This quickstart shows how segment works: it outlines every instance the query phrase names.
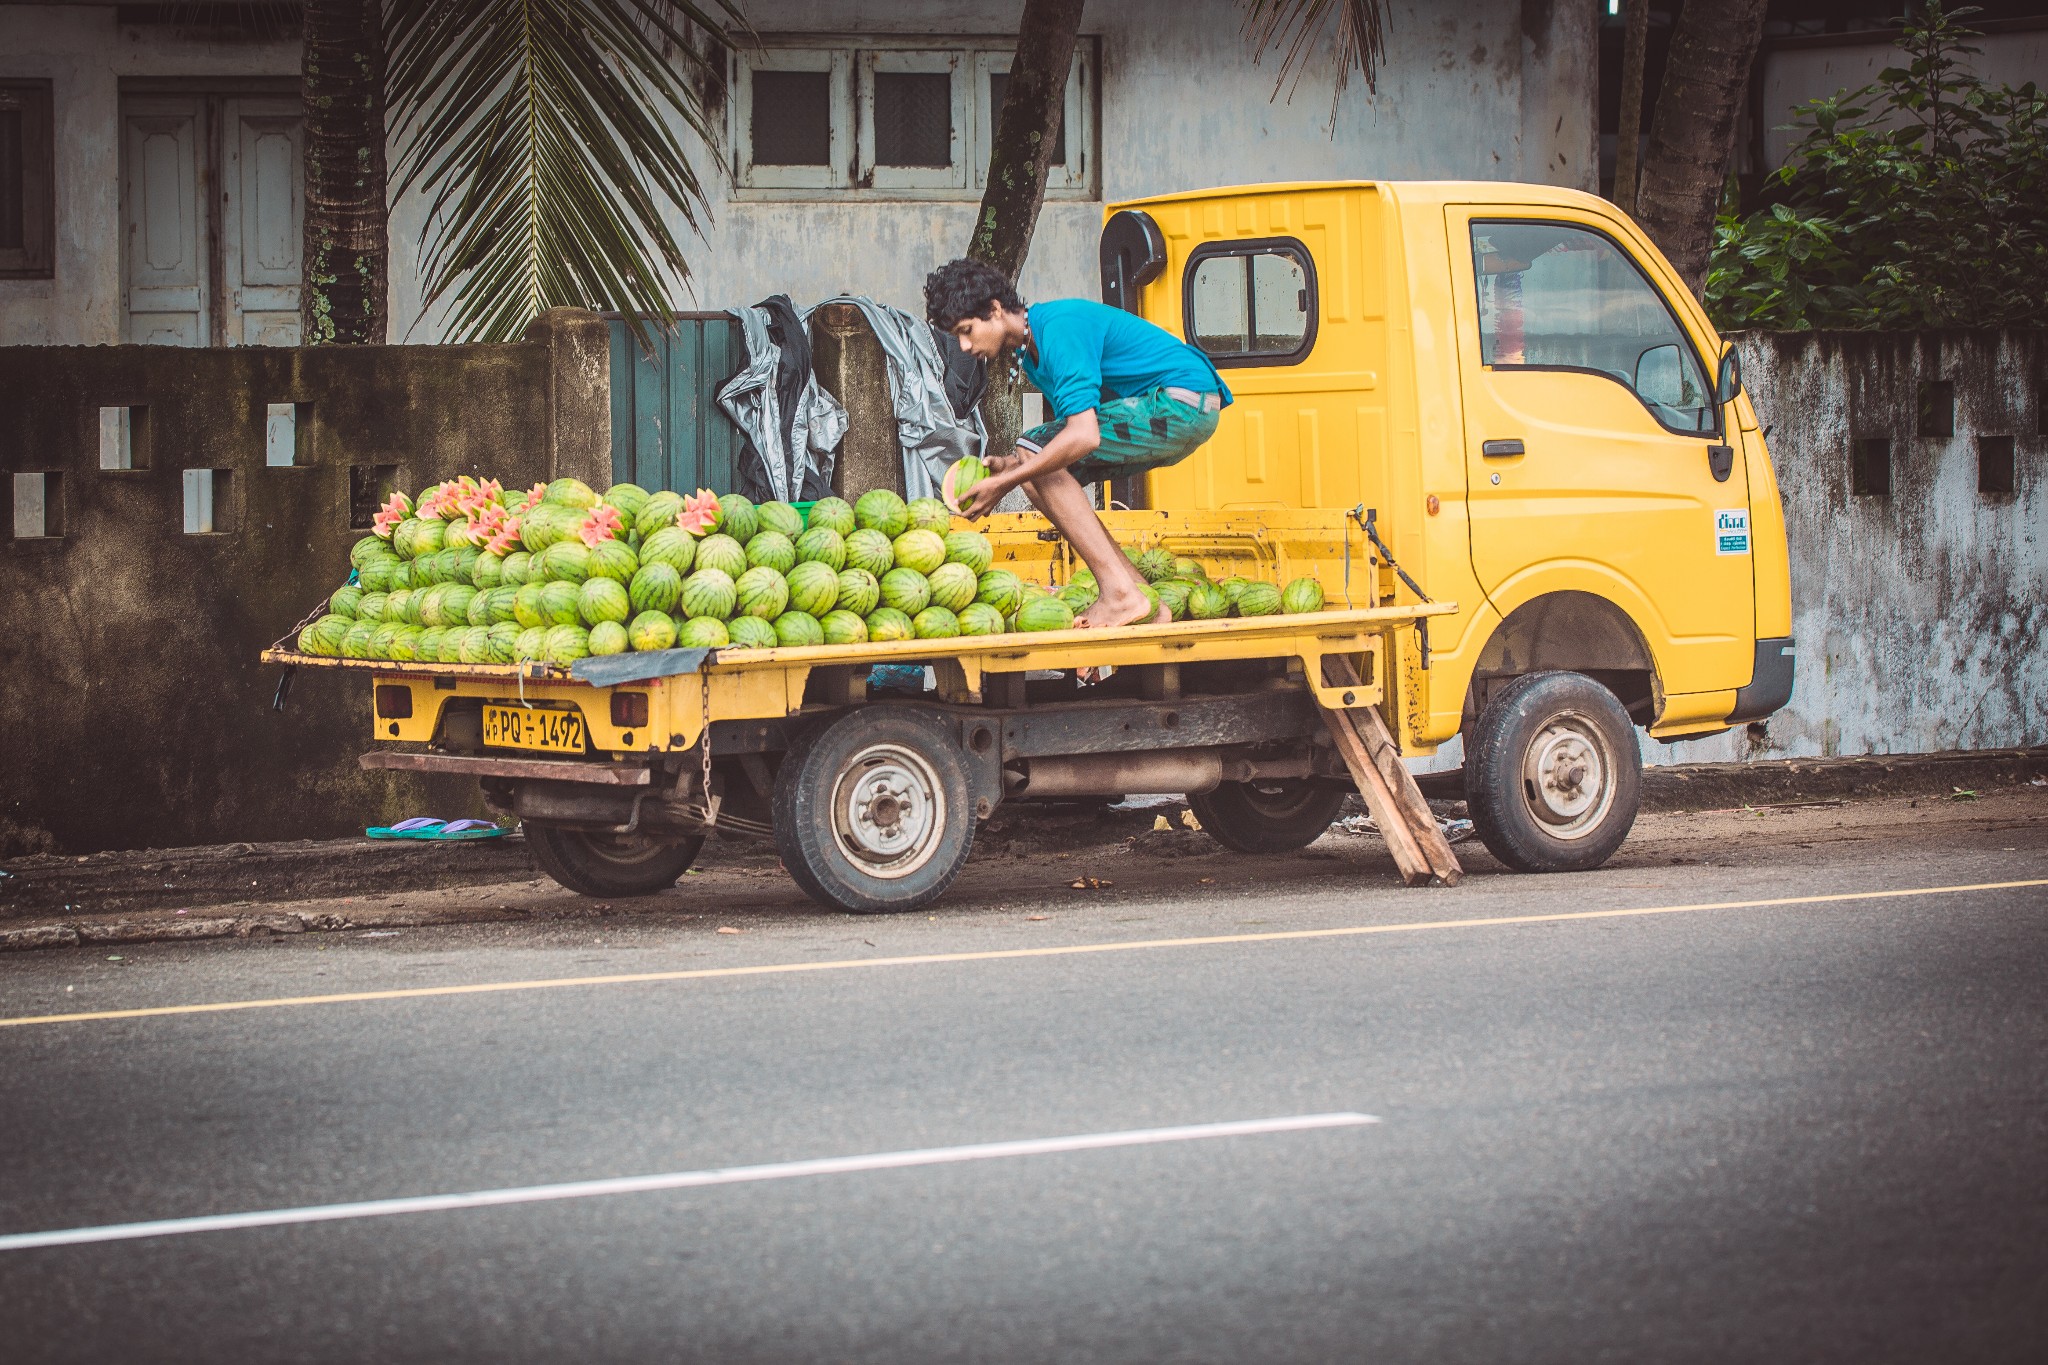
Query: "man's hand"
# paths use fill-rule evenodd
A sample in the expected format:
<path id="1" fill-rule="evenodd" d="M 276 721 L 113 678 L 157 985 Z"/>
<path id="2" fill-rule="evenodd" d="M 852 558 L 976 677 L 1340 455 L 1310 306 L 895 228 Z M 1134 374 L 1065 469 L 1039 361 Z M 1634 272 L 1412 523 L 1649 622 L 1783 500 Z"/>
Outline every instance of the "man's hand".
<path id="1" fill-rule="evenodd" d="M 988 477 L 975 484 L 962 504 L 962 515 L 971 521 L 977 521 L 992 513 L 996 506 L 1017 484 L 1017 479 L 992 472 Z M 1017 462 L 1016 457 L 1003 457 L 1013 467 Z"/>

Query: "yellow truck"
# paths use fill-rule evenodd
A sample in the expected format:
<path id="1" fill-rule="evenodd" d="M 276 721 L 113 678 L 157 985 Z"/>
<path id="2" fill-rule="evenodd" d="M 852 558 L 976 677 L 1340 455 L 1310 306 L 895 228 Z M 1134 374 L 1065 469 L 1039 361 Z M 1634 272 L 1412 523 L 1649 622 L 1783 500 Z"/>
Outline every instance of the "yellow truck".
<path id="1" fill-rule="evenodd" d="M 1231 850 L 1260 854 L 1303 847 L 1326 829 L 1353 784 L 1368 795 L 1409 880 L 1458 874 L 1433 832 L 1400 762 L 1463 735 L 1463 788 L 1478 835 L 1501 862 L 1522 871 L 1594 869 L 1622 843 L 1636 814 L 1641 729 L 1666 741 L 1763 718 L 1789 699 L 1793 667 L 1787 546 L 1774 476 L 1736 361 L 1653 245 L 1611 204 L 1573 191 L 1508 183 L 1353 183 L 1254 186 L 1176 194 L 1109 207 L 1101 240 L 1103 297 L 1179 333 L 1212 356 L 1236 395 L 1213 441 L 1177 467 L 1105 491 L 1104 521 L 1123 544 L 1196 558 L 1211 575 L 1320 579 L 1331 608 L 1314 614 L 870 645 L 623 655 L 574 665 L 429 665 L 267 656 L 373 672 L 373 767 L 475 774 L 494 808 L 519 816 L 541 864 L 562 884 L 589 895 L 642 894 L 674 883 L 713 830 L 773 839 L 793 878 L 820 903 L 862 913 L 916 908 L 941 895 L 969 856 L 975 825 L 1002 802 L 1186 792 L 1206 831 Z M 997 562 L 1051 584 L 1080 567 L 1042 519 L 992 518 Z M 923 664 L 936 685 L 920 693 L 869 692 L 878 663 Z"/>

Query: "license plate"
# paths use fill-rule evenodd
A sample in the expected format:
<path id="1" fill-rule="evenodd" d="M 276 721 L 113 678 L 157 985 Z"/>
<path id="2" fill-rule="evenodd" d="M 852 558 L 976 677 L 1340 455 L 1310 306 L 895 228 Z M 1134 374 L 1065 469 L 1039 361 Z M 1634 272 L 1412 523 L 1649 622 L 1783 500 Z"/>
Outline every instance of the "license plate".
<path id="1" fill-rule="evenodd" d="M 585 731 L 582 715 L 574 711 L 486 705 L 483 711 L 483 741 L 486 746 L 582 754 L 585 749 Z"/>

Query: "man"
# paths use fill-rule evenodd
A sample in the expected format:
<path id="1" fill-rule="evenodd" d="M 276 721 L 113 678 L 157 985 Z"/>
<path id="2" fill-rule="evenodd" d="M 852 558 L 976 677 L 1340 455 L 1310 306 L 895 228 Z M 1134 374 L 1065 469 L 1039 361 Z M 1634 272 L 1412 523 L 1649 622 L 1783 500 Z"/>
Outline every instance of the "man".
<path id="1" fill-rule="evenodd" d="M 1100 596 L 1076 625 L 1107 627 L 1170 619 L 1163 606 L 1153 615 L 1140 577 L 1098 518 L 1082 483 L 1135 475 L 1177 463 L 1210 438 L 1231 396 L 1208 357 L 1158 326 L 1125 311 L 1085 299 L 1065 299 L 1025 306 L 1009 279 L 984 263 L 959 258 L 928 275 L 925 288 L 929 322 L 957 337 L 962 350 L 991 363 L 1013 353 L 1052 409 L 1053 419 L 1020 435 L 1015 452 L 990 458 L 991 477 L 977 484 L 961 505 L 970 520 L 986 516 L 1011 489 L 1020 487 L 1094 572 Z"/>

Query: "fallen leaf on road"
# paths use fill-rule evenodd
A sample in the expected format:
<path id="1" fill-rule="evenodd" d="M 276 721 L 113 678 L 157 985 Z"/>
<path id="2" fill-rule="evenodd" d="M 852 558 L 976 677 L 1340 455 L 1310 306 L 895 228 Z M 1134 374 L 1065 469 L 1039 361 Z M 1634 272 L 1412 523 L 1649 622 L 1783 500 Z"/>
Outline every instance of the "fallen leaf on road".
<path id="1" fill-rule="evenodd" d="M 744 932 L 740 929 L 735 927 L 725 926 L 720 926 L 715 932 L 722 934 L 735 935 Z"/>
<path id="2" fill-rule="evenodd" d="M 1169 831 L 1171 827 L 1165 815 L 1156 815 L 1153 827 L 1154 832 L 1162 832 Z"/>
<path id="3" fill-rule="evenodd" d="M 1049 920 L 1050 917 L 1045 915 L 1031 915 L 1026 917 L 1029 922 L 1039 922 Z"/>
<path id="4" fill-rule="evenodd" d="M 1188 829 L 1192 831 L 1200 831 L 1202 827 L 1191 809 L 1184 809 L 1181 813 L 1181 823 Z"/>
<path id="5" fill-rule="evenodd" d="M 1952 789 L 1951 801 L 1972 801 L 1978 799 L 1980 793 L 1976 790 L 1957 787 Z"/>
<path id="6" fill-rule="evenodd" d="M 1114 881 L 1093 877 L 1082 877 L 1071 883 L 1071 888 L 1088 890 L 1101 889 L 1114 886 Z"/>
<path id="7" fill-rule="evenodd" d="M 1198 884 L 1206 885 L 1210 885 L 1214 884 L 1216 879 L 1212 877 L 1199 878 Z"/>

